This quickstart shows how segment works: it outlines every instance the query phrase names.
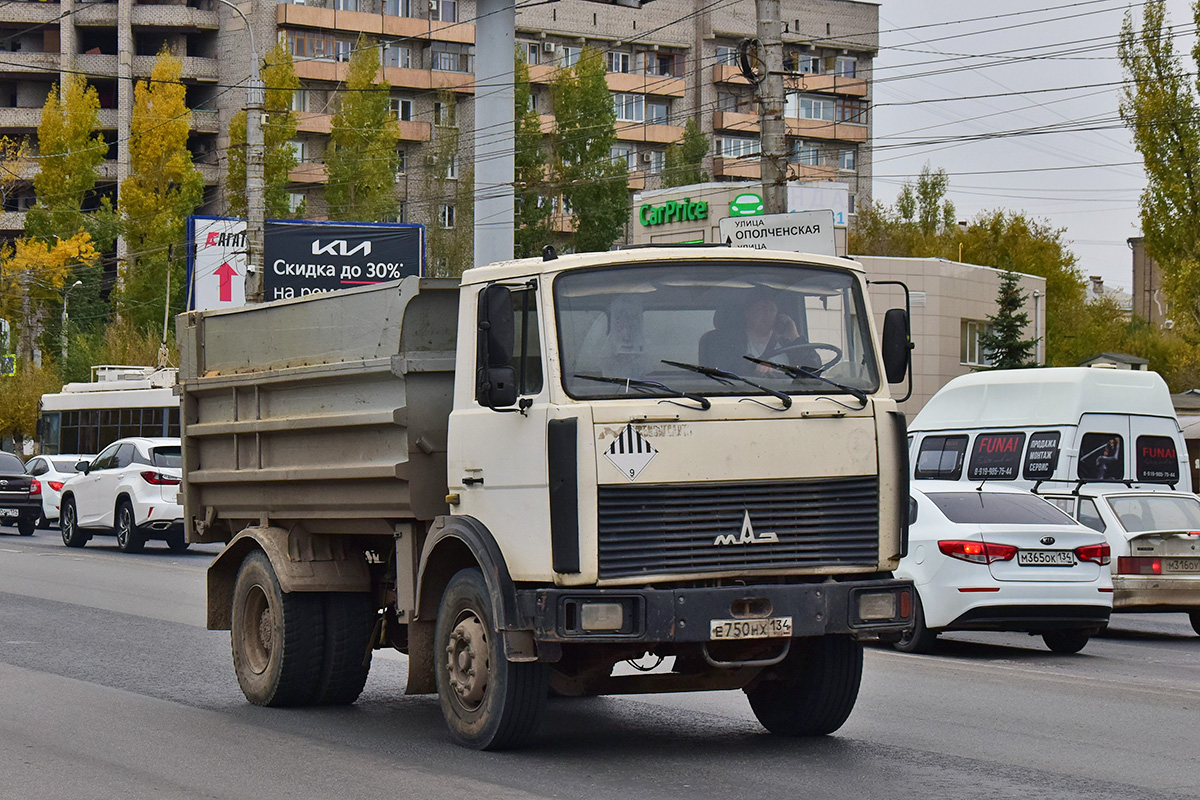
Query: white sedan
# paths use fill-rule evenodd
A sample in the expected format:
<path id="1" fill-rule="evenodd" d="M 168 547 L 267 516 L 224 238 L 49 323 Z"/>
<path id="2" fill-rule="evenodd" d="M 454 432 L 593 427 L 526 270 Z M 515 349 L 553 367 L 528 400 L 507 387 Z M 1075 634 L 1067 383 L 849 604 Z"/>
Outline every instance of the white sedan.
<path id="1" fill-rule="evenodd" d="M 1200 635 L 1200 498 L 1188 492 L 1169 491 L 1165 488 L 1132 489 L 1120 484 L 1089 483 L 1067 490 L 1042 489 L 1041 494 L 1085 525 L 1106 535 L 1113 552 L 1114 612 L 1188 612 L 1193 629 Z"/>
<path id="2" fill-rule="evenodd" d="M 76 466 L 80 460 L 93 458 L 92 456 L 79 454 L 66 454 L 62 455 L 41 455 L 30 459 L 26 464 L 26 471 L 40 481 L 42 489 L 42 515 L 38 522 L 40 528 L 48 527 L 50 523 L 58 520 L 60 512 L 61 491 L 66 481 L 77 473 Z"/>
<path id="3" fill-rule="evenodd" d="M 914 580 L 918 596 L 914 628 L 893 646 L 906 652 L 931 652 L 939 632 L 957 630 L 1018 631 L 1041 635 L 1046 645 L 1055 652 L 1073 653 L 1083 649 L 1092 634 L 1105 627 L 1111 614 L 1113 585 L 1109 569 L 1110 549 L 1105 537 L 1081 525 L 1053 505 L 1026 491 L 996 485 L 943 481 L 922 481 L 911 489 L 909 550 L 895 576 Z"/>
<path id="4" fill-rule="evenodd" d="M 97 533 L 116 534 L 118 550 L 130 553 L 140 552 L 149 538 L 165 540 L 172 551 L 181 552 L 189 548 L 184 533 L 182 508 L 178 501 L 178 492 L 181 479 L 181 447 L 179 438 L 129 438 L 116 441 L 89 462 L 79 462 L 79 473 L 67 481 L 62 490 L 60 527 L 64 544 L 70 547 L 82 547 Z"/>

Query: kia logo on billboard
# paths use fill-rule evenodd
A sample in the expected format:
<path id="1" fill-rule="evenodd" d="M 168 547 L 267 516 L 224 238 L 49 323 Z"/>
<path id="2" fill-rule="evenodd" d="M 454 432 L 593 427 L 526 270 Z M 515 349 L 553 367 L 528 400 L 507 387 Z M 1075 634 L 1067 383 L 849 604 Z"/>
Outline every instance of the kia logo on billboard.
<path id="1" fill-rule="evenodd" d="M 311 250 L 313 255 L 331 255 L 350 256 L 360 252 L 365 256 L 372 254 L 372 241 L 364 241 L 353 247 L 344 239 L 332 240 L 323 246 L 320 239 L 313 241 Z"/>

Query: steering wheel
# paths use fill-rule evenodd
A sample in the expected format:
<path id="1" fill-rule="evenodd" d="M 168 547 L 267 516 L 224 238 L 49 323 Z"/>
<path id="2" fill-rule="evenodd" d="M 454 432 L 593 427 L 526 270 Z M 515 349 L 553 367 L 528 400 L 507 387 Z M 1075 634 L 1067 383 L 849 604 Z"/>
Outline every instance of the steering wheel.
<path id="1" fill-rule="evenodd" d="M 836 346 L 828 343 L 814 342 L 798 342 L 775 349 L 770 354 L 770 358 L 787 353 L 812 353 L 817 363 L 815 367 L 809 367 L 801 357 L 792 361 L 795 365 L 811 371 L 818 376 L 841 361 L 843 357 L 842 350 Z M 830 360 L 824 361 L 817 353 L 822 350 L 829 351 L 834 355 Z"/>

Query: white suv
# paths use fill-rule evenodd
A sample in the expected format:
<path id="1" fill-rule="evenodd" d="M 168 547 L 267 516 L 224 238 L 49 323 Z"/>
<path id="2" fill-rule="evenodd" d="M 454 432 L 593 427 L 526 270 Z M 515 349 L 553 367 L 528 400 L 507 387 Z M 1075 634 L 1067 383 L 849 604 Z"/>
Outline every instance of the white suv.
<path id="1" fill-rule="evenodd" d="M 184 533 L 182 508 L 178 501 L 178 492 L 181 479 L 181 446 L 179 438 L 127 438 L 116 441 L 89 462 L 81 461 L 77 466 L 80 471 L 65 483 L 62 490 L 60 526 L 64 544 L 69 547 L 82 547 L 96 533 L 116 534 L 118 550 L 129 553 L 140 552 L 149 538 L 165 540 L 172 551 L 181 552 L 189 548 Z"/>

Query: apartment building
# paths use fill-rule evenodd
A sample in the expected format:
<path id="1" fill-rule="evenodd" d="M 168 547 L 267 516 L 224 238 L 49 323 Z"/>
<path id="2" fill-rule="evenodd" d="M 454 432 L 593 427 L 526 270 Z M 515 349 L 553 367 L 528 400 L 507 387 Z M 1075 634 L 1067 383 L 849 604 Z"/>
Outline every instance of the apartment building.
<path id="1" fill-rule="evenodd" d="M 28 138 L 35 156 L 37 130 L 48 91 L 65 74 L 81 72 L 98 91 L 100 101 L 99 126 L 110 146 L 107 161 L 101 166 L 96 202 L 101 195 L 116 195 L 116 187 L 127 172 L 124 143 L 128 140 L 133 106 L 133 81 L 150 77 L 156 55 L 165 43 L 183 60 L 182 77 L 187 87 L 186 101 L 193 110 L 189 146 L 214 200 L 220 175 L 217 146 L 219 127 L 217 99 L 220 94 L 218 61 L 220 21 L 214 0 L 162 0 L 158 2 L 135 2 L 131 0 L 19 0 L 0 4 L 0 134 L 15 139 Z M 31 161 L 20 181 L 13 182 L 4 194 L 0 226 L 0 239 L 18 235 L 24 228 L 25 211 L 36 202 L 29 179 L 37 168 Z"/>
<path id="2" fill-rule="evenodd" d="M 0 77 L 0 133 L 34 136 L 47 90 L 63 71 L 80 70 L 101 91 L 101 126 L 113 145 L 102 175 L 109 192 L 122 176 L 121 144 L 127 136 L 132 102 L 131 78 L 148 76 L 155 54 L 165 41 L 184 59 L 196 160 L 212 190 L 205 211 L 221 211 L 224 203 L 217 188 L 230 118 L 244 104 L 244 82 L 250 69 L 251 41 L 241 14 L 249 20 L 260 56 L 281 38 L 292 47 L 302 88 L 294 100 L 300 124 L 294 143 L 300 163 L 292 174 L 292 202 L 317 219 L 325 212 L 321 190 L 327 179 L 323 161 L 338 91 L 347 75 L 349 58 L 360 37 L 382 48 L 382 64 L 400 131 L 397 191 L 402 203 L 401 220 L 451 228 L 458 216 L 452 188 L 473 159 L 475 0 L 230 0 L 242 14 L 216 0 L 51 0 L 0 5 Z M 582 0 L 561 0 L 517 7 L 517 41 L 530 65 L 534 104 L 542 113 L 543 131 L 554 128 L 548 88 L 556 70 L 573 65 L 585 45 L 604 51 L 618 122 L 613 157 L 627 160 L 630 192 L 658 188 L 667 146 L 681 139 L 687 118 L 695 117 L 712 141 L 705 168 L 714 181 L 744 181 L 759 178 L 758 123 L 751 86 L 737 67 L 737 44 L 756 33 L 754 0 L 655 0 L 639 10 Z M 870 191 L 870 81 L 878 37 L 878 6 L 856 0 L 782 0 L 791 180 L 848 183 L 851 206 Z M 20 231 L 22 211 L 34 202 L 31 186 L 19 186 L 11 192 L 0 229 Z M 433 171 L 432 153 L 440 137 L 458 133 L 458 159 Z"/>

